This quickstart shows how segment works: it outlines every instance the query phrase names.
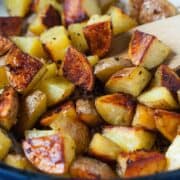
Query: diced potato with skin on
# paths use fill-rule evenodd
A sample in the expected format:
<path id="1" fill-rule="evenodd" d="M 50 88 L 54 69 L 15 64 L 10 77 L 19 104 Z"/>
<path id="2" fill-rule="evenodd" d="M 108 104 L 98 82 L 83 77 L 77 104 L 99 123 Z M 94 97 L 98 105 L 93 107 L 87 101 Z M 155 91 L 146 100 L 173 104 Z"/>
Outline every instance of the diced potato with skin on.
<path id="1" fill-rule="evenodd" d="M 95 23 L 91 25 L 87 25 L 84 29 L 84 34 L 91 52 L 94 55 L 99 55 L 97 56 L 101 57 L 105 56 L 110 49 L 112 38 L 111 22 L 109 21 L 105 21 L 103 22 Z"/>
<path id="2" fill-rule="evenodd" d="M 77 24 L 73 24 L 69 25 L 68 30 L 69 35 L 72 42 L 72 44 L 75 48 L 81 52 L 86 52 L 88 49 L 89 48 L 83 32 L 83 29 L 86 25 L 86 23 L 75 23 Z"/>
<path id="3" fill-rule="evenodd" d="M 45 72 L 46 70 L 44 65 L 37 59 L 30 56 L 19 49 L 18 47 L 14 46 L 13 46 L 9 52 L 7 56 L 6 60 L 7 78 L 8 76 L 9 83 L 14 89 L 20 93 L 25 94 L 30 91 L 33 87 L 40 79 Z"/>
<path id="4" fill-rule="evenodd" d="M 115 57 L 111 57 L 103 59 L 100 60 L 95 67 L 94 72 L 94 73 L 98 79 L 99 79 L 104 82 L 108 80 L 111 76 L 119 70 L 125 67 L 129 67 L 132 66 L 131 61 L 127 59 L 124 59 L 119 56 L 113 56 Z"/>
<path id="5" fill-rule="evenodd" d="M 180 77 L 171 69 L 166 65 L 161 65 L 157 70 L 155 74 L 155 77 L 152 83 L 152 86 L 163 86 L 167 88 L 174 94 L 178 93 L 177 92 L 180 88 Z"/>
<path id="6" fill-rule="evenodd" d="M 117 1 L 115 0 L 99 0 L 100 7 L 103 12 L 106 12 L 111 5 Z"/>
<path id="7" fill-rule="evenodd" d="M 115 94 L 107 95 L 99 97 L 95 100 L 95 104 L 97 111 L 106 122 L 112 125 L 118 125 L 125 126 L 130 125 L 131 121 L 133 118 L 136 102 L 128 95 L 118 93 L 120 94 Z"/>
<path id="8" fill-rule="evenodd" d="M 137 97 L 147 85 L 151 79 L 151 73 L 144 68 L 140 66 L 136 67 L 123 68 L 111 76 L 109 80 L 107 81 L 106 86 L 107 91 L 112 93 L 117 92 L 121 92 L 129 94 L 133 96 Z"/>
<path id="9" fill-rule="evenodd" d="M 88 91 L 92 91 L 94 86 L 94 77 L 92 68 L 87 59 L 85 56 L 74 48 L 73 47 L 69 47 L 66 53 L 63 63 L 62 68 L 64 77 L 65 77 L 77 86 L 78 86 Z"/>
<path id="10" fill-rule="evenodd" d="M 167 111 L 158 109 L 156 110 L 155 111 L 155 115 L 154 115 L 156 127 L 164 136 L 165 137 L 170 141 L 174 141 L 173 140 L 176 136 L 178 132 L 178 126 L 180 126 L 180 114 L 178 113 Z"/>
<path id="11" fill-rule="evenodd" d="M 27 96 L 23 99 L 21 99 L 21 109 L 19 113 L 19 116 L 17 126 L 17 133 L 22 134 L 20 135 L 24 134 L 24 131 L 29 129 L 33 128 L 37 121 L 40 116 L 46 111 L 47 104 L 47 100 L 46 93 L 45 95 L 42 91 L 36 90 Z"/>
<path id="12" fill-rule="evenodd" d="M 166 109 L 168 110 L 177 109 L 179 108 L 177 103 L 173 96 L 170 92 L 166 87 L 155 87 L 151 89 L 144 92 L 138 97 L 138 101 L 143 104 L 149 107 L 153 108 Z"/>
<path id="13" fill-rule="evenodd" d="M 10 38 L 23 52 L 27 53 L 32 56 L 35 57 L 39 58 L 43 58 L 46 59 L 47 57 L 47 55 L 44 50 L 40 40 L 38 37 L 27 37 L 14 36 Z"/>
<path id="14" fill-rule="evenodd" d="M 179 170 L 180 166 L 180 135 L 177 135 L 170 146 L 169 147 L 166 153 L 167 163 L 167 170 Z"/>
<path id="15" fill-rule="evenodd" d="M 0 69 L 0 78 L 1 76 L 0 81 L 0 89 L 6 87 L 4 86 L 8 85 L 8 79 L 7 78 L 5 66 L 1 66 Z"/>
<path id="16" fill-rule="evenodd" d="M 55 61 L 63 60 L 65 56 L 66 52 L 66 50 L 70 45 L 71 43 L 68 37 L 68 34 L 66 30 L 63 26 L 58 26 L 51 28 L 46 31 L 45 32 L 41 34 L 40 38 L 45 48 L 49 54 L 51 58 Z"/>
<path id="17" fill-rule="evenodd" d="M 0 145 L 0 159 L 1 161 L 4 157 L 5 159 L 5 157 L 8 153 L 12 145 L 12 141 L 11 140 L 7 135 L 8 134 L 5 134 L 0 128 L 0 140 L 1 138 Z"/>
<path id="18" fill-rule="evenodd" d="M 47 105 L 50 106 L 54 105 L 60 102 L 61 102 L 70 96 L 74 90 L 74 85 L 70 82 L 64 78 L 62 77 L 58 77 L 58 76 L 56 77 L 52 77 L 45 80 L 39 85 L 38 89 L 45 93 L 47 96 Z"/>
<path id="19" fill-rule="evenodd" d="M 94 56 L 87 56 L 87 58 L 92 67 L 94 67 L 99 61 L 100 60 L 98 56 L 96 55 L 92 55 Z"/>
<path id="20" fill-rule="evenodd" d="M 7 36 L 19 35 L 21 33 L 23 20 L 21 17 L 15 16 L 11 16 L 9 17 L 0 17 L 0 32 Z"/>
<path id="21" fill-rule="evenodd" d="M 112 22 L 113 34 L 116 35 L 129 31 L 130 29 L 136 26 L 137 26 L 137 22 L 132 18 L 130 17 L 126 14 L 119 8 L 114 6 L 111 6 L 107 13 L 107 14 L 111 16 Z"/>
<path id="22" fill-rule="evenodd" d="M 76 111 L 78 115 L 78 119 L 85 123 L 86 124 L 91 127 L 94 127 L 100 124 L 102 121 L 96 110 L 95 105 L 93 100 L 83 99 L 78 99 L 76 102 Z"/>
<path id="23" fill-rule="evenodd" d="M 19 101 L 18 96 L 15 90 L 11 87 L 5 87 L 3 91 L 0 95 L 0 124 L 4 129 L 9 130 L 10 130 L 11 127 L 16 124 L 17 120 L 17 115 L 19 107 Z"/>
<path id="24" fill-rule="evenodd" d="M 32 166 L 24 156 L 20 154 L 8 154 L 4 160 L 4 162 L 5 164 L 13 167 L 16 168 L 24 170 L 31 170 L 29 171 L 33 170 L 33 167 Z"/>
<path id="25" fill-rule="evenodd" d="M 23 141 L 22 145 L 26 158 L 38 169 L 43 172 L 50 174 L 57 175 L 61 175 L 67 173 L 70 165 L 73 160 L 75 156 L 75 144 L 72 138 L 68 135 L 67 134 L 54 131 L 55 132 L 51 134 L 53 135 L 44 135 L 46 134 L 45 132 L 43 136 L 28 138 L 24 141 Z"/>
<path id="26" fill-rule="evenodd" d="M 103 136 L 104 136 L 111 140 L 115 143 L 119 145 L 122 150 L 126 152 L 132 152 L 136 150 L 143 149 L 145 149 L 150 150 L 153 145 L 155 141 L 155 136 L 153 133 L 142 128 L 126 127 L 119 126 L 111 127 L 113 126 L 108 126 L 103 129 Z"/>
<path id="27" fill-rule="evenodd" d="M 73 178 L 90 179 L 113 179 L 117 176 L 115 174 L 110 167 L 106 164 L 98 160 L 92 158 L 86 157 L 78 157 L 72 164 L 70 168 L 70 173 Z"/>
<path id="28" fill-rule="evenodd" d="M 3 56 L 4 55 L 12 48 L 13 44 L 6 36 L 3 36 L 0 32 L 0 56 Z"/>
<path id="29" fill-rule="evenodd" d="M 161 172 L 165 171 L 166 167 L 166 159 L 164 155 L 157 152 L 148 151 L 144 151 L 142 150 L 140 151 L 136 151 L 129 153 L 123 153 L 125 152 L 120 153 L 117 160 L 118 164 L 118 168 L 117 173 L 118 171 L 119 176 L 123 177 L 128 178 L 143 176 Z"/>
<path id="30" fill-rule="evenodd" d="M 142 104 L 138 104 L 136 108 L 136 111 L 132 122 L 132 126 L 137 127 L 142 127 L 149 130 L 156 130 L 154 115 L 154 109 L 151 108 L 143 105 Z"/>
<path id="31" fill-rule="evenodd" d="M 116 144 L 107 138 L 101 135 L 101 134 L 96 133 L 93 137 L 89 146 L 89 153 L 94 156 L 103 160 L 108 160 L 113 161 L 111 160 L 116 160 L 119 153 L 122 151 L 120 147 Z"/>
<path id="32" fill-rule="evenodd" d="M 167 58 L 171 51 L 169 47 L 155 37 L 155 36 L 136 30 L 133 34 L 129 46 L 129 56 L 133 64 L 137 66 L 138 65 L 145 67 L 148 69 L 151 69 L 156 67 L 162 63 Z"/>
<path id="33" fill-rule="evenodd" d="M 11 16 L 18 16 L 22 17 L 26 16 L 30 9 L 31 4 L 31 0 L 13 0 L 13 3 L 12 0 L 4 0 L 5 7 L 6 7 L 8 11 Z"/>

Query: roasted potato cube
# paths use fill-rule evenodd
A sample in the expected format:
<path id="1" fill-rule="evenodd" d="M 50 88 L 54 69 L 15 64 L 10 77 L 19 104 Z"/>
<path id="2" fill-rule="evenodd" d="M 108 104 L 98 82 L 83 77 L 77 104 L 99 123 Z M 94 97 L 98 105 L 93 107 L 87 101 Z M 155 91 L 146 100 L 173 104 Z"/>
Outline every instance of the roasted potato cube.
<path id="1" fill-rule="evenodd" d="M 155 87 L 151 89 L 147 91 L 146 91 L 139 96 L 138 99 L 139 102 L 152 108 L 167 109 L 177 109 L 178 107 L 178 105 L 172 94 L 170 92 L 166 87 Z"/>
<path id="2" fill-rule="evenodd" d="M 178 75 L 171 69 L 166 65 L 161 65 L 157 70 L 155 74 L 155 77 L 152 84 L 154 86 L 163 86 L 169 89 L 172 93 L 176 94 L 176 93 L 180 88 L 180 79 Z"/>
<path id="3" fill-rule="evenodd" d="M 0 95 L 0 125 L 7 130 L 9 130 L 12 126 L 16 124 L 17 120 L 16 117 L 18 112 L 19 104 L 18 96 L 16 92 L 13 88 L 9 87 L 5 87 L 5 88 L 1 94 Z"/>
<path id="4" fill-rule="evenodd" d="M 6 7 L 8 11 L 11 16 L 17 16 L 24 17 L 29 12 L 31 3 L 31 0 L 13 0 L 13 3 L 12 0 L 4 0 L 5 7 Z"/>
<path id="5" fill-rule="evenodd" d="M 84 29 L 84 34 L 87 41 L 92 54 L 95 55 L 99 55 L 97 56 L 102 57 L 106 55 L 106 54 L 109 50 L 111 45 L 112 37 L 111 22 L 109 21 L 104 21 L 106 22 L 101 22 L 90 25 L 87 25 Z"/>
<path id="6" fill-rule="evenodd" d="M 109 80 L 107 81 L 106 86 L 108 92 L 121 92 L 129 94 L 136 97 L 137 96 L 139 95 L 149 82 L 151 79 L 151 73 L 149 72 L 144 68 L 140 66 L 136 67 L 123 68 L 111 76 Z"/>
<path id="7" fill-rule="evenodd" d="M 93 90 L 94 82 L 94 77 L 93 73 L 92 68 L 85 56 L 79 52 L 74 48 L 73 47 L 69 47 L 67 51 L 64 59 L 62 68 L 63 72 L 63 75 L 69 80 L 76 85 L 88 91 L 92 91 Z"/>
<path id="8" fill-rule="evenodd" d="M 51 64 L 47 64 L 46 67 L 47 70 L 45 74 L 42 79 L 44 80 L 49 78 L 54 77 L 56 76 L 58 71 L 56 63 L 49 63 Z"/>
<path id="9" fill-rule="evenodd" d="M 19 119 L 17 126 L 17 133 L 22 134 L 20 135 L 24 134 L 24 131 L 29 129 L 33 128 L 37 121 L 40 116 L 46 111 L 47 104 L 47 100 L 46 93 L 45 95 L 42 91 L 36 90 L 27 96 L 22 100 L 21 101 L 21 111 L 19 112 L 19 116 L 18 121 Z"/>
<path id="10" fill-rule="evenodd" d="M 13 43 L 6 37 L 0 34 L 0 56 L 5 55 L 12 47 Z"/>
<path id="11" fill-rule="evenodd" d="M 169 147 L 166 153 L 167 163 L 167 169 L 170 170 L 176 170 L 180 168 L 180 160 L 179 156 L 180 152 L 180 135 L 177 135 L 170 146 Z"/>
<path id="12" fill-rule="evenodd" d="M 88 49 L 88 45 L 83 32 L 83 29 L 86 25 L 86 23 L 75 23 L 77 24 L 72 24 L 68 27 L 68 31 L 70 38 L 72 42 L 72 44 L 75 48 L 81 52 L 86 52 Z"/>
<path id="13" fill-rule="evenodd" d="M 10 138 L 0 129 L 0 140 L 1 138 L 0 145 L 0 160 L 2 160 L 8 153 L 12 145 L 12 142 Z"/>
<path id="14" fill-rule="evenodd" d="M 94 14 L 96 15 L 90 16 L 92 17 L 88 20 L 87 25 L 91 25 L 103 22 L 110 21 L 111 21 L 111 17 L 108 15 L 100 15 Z"/>
<path id="15" fill-rule="evenodd" d="M 37 59 L 32 57 L 25 53 L 21 51 L 18 47 L 14 46 L 13 46 L 9 52 L 7 56 L 6 62 L 7 72 L 7 78 L 8 76 L 9 83 L 14 89 L 20 93 L 25 94 L 30 91 L 33 87 L 40 79 L 46 70 L 44 65 Z"/>
<path id="16" fill-rule="evenodd" d="M 123 151 L 128 152 L 130 152 L 141 149 L 150 149 L 153 145 L 155 141 L 155 136 L 152 132 L 144 130 L 143 128 L 125 127 L 118 126 L 114 127 L 108 126 L 103 129 L 103 135 L 111 140 L 115 143 L 119 145 Z"/>
<path id="17" fill-rule="evenodd" d="M 119 56 L 113 56 L 115 57 L 111 57 L 103 59 L 97 63 L 96 67 L 95 65 L 94 73 L 98 79 L 99 79 L 104 82 L 108 80 L 111 76 L 112 75 L 122 68 L 132 66 L 131 61 L 127 59 L 124 59 Z"/>
<path id="18" fill-rule="evenodd" d="M 101 122 L 101 120 L 96 110 L 95 105 L 93 100 L 83 99 L 78 99 L 76 102 L 76 111 L 78 115 L 78 119 L 80 120 L 89 126 L 91 126 L 91 127 L 99 125 Z"/>
<path id="19" fill-rule="evenodd" d="M 129 30 L 137 25 L 137 22 L 126 14 L 119 8 L 114 6 L 111 6 L 107 13 L 107 14 L 111 16 L 112 22 L 113 34 L 116 35 L 129 31 Z"/>
<path id="20" fill-rule="evenodd" d="M 98 56 L 97 55 L 93 55 L 91 56 L 87 56 L 87 58 L 92 67 L 94 67 L 99 61 L 100 60 Z"/>
<path id="21" fill-rule="evenodd" d="M 126 125 L 130 125 L 132 119 L 134 114 L 135 105 L 135 101 L 129 96 L 124 94 L 120 94 L 120 93 L 118 94 L 114 94 L 102 96 L 96 99 L 95 104 L 97 111 L 106 122 L 112 125 L 120 125 L 124 126 Z"/>
<path id="22" fill-rule="evenodd" d="M 38 89 L 45 93 L 47 96 L 47 105 L 50 106 L 54 105 L 62 101 L 71 95 L 74 90 L 74 85 L 70 82 L 64 78 L 62 77 L 52 77 L 45 80 L 39 85 Z"/>
<path id="23" fill-rule="evenodd" d="M 21 17 L 17 17 L 16 16 L 12 17 L 0 17 L 0 32 L 6 35 L 7 36 L 19 35 L 20 34 L 22 29 L 22 25 L 23 19 Z"/>
<path id="24" fill-rule="evenodd" d="M 161 19 L 163 19 L 167 17 L 174 16 L 177 14 L 177 10 L 176 7 L 167 0 L 146 0 L 142 2 L 139 15 L 139 22 L 142 24 L 154 21 Z"/>
<path id="25" fill-rule="evenodd" d="M 69 39 L 68 40 L 68 36 L 67 32 L 63 26 L 58 26 L 51 28 L 43 33 L 41 34 L 40 38 L 46 49 L 49 54 L 54 61 L 56 61 L 63 60 L 65 56 L 66 52 L 66 50 L 70 45 L 71 43 Z"/>
<path id="26" fill-rule="evenodd" d="M 116 0 L 99 0 L 100 7 L 102 11 L 102 12 L 106 12 L 110 6 L 116 2 Z"/>
<path id="27" fill-rule="evenodd" d="M 41 171 L 49 174 L 60 175 L 67 173 L 70 165 L 75 156 L 75 145 L 73 139 L 68 135 L 67 135 L 59 132 L 52 135 L 50 135 L 39 137 L 29 138 L 24 141 L 22 145 L 26 157 L 35 167 Z"/>
<path id="28" fill-rule="evenodd" d="M 132 122 L 132 126 L 137 127 L 142 127 L 149 130 L 156 130 L 154 115 L 154 111 L 153 109 L 143 105 L 142 104 L 138 104 L 136 108 L 136 111 Z"/>
<path id="29" fill-rule="evenodd" d="M 72 164 L 72 166 L 70 168 L 70 172 L 71 176 L 75 178 L 90 179 L 112 179 L 116 177 L 115 173 L 112 170 L 108 165 L 98 160 L 92 158 L 84 157 L 78 157 Z"/>
<path id="30" fill-rule="evenodd" d="M 20 49 L 26 53 L 27 53 L 32 56 L 35 57 L 39 58 L 43 58 L 45 59 L 47 58 L 47 54 L 45 52 L 41 43 L 40 39 L 36 37 L 23 37 L 13 36 L 11 39 Z"/>
<path id="31" fill-rule="evenodd" d="M 6 73 L 6 70 L 4 66 L 1 66 L 0 69 L 0 78 L 1 76 L 0 81 L 0 89 L 4 88 L 7 84 L 8 86 L 8 81 Z"/>
<path id="32" fill-rule="evenodd" d="M 119 153 L 122 151 L 120 147 L 116 144 L 107 138 L 101 135 L 102 134 L 95 133 L 93 137 L 89 146 L 89 153 L 94 156 L 98 158 L 100 158 L 104 160 L 116 160 Z"/>
<path id="33" fill-rule="evenodd" d="M 128 178 L 140 176 L 150 175 L 156 173 L 164 171 L 166 167 L 166 159 L 164 155 L 157 152 L 139 151 L 134 151 L 136 152 L 127 153 L 123 153 L 125 152 L 120 153 L 118 157 L 118 173 L 122 178 L 122 176 Z"/>
<path id="34" fill-rule="evenodd" d="M 24 156 L 20 154 L 8 154 L 4 160 L 4 163 L 15 168 L 21 169 L 24 170 L 33 170 L 33 167 L 32 166 Z"/>
<path id="35" fill-rule="evenodd" d="M 168 140 L 173 141 L 174 138 L 176 137 L 178 129 L 178 126 L 180 126 L 180 115 L 179 113 L 171 112 L 163 110 L 155 110 L 155 121 L 156 127 Z"/>
<path id="36" fill-rule="evenodd" d="M 155 37 L 155 36 L 136 30 L 133 34 L 132 37 L 131 41 L 129 45 L 129 56 L 131 60 L 134 65 L 138 65 L 143 66 L 149 69 L 151 69 L 161 64 L 167 57 L 170 53 L 170 48 Z"/>

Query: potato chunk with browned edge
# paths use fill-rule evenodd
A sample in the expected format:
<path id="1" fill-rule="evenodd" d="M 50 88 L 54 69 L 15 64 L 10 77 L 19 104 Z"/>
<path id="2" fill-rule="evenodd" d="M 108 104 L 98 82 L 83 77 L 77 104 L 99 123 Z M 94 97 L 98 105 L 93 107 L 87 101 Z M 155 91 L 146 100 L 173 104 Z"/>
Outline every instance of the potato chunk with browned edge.
<path id="1" fill-rule="evenodd" d="M 162 172 L 165 170 L 166 166 L 166 159 L 164 155 L 157 152 L 145 151 L 134 151 L 136 152 L 127 153 L 123 153 L 125 152 L 120 153 L 118 157 L 118 173 L 120 176 L 128 178 L 133 177 L 149 175 L 160 172 Z"/>
<path id="2" fill-rule="evenodd" d="M 38 59 L 34 58 L 23 52 L 17 47 L 15 46 L 13 46 L 9 52 L 6 60 L 7 74 L 8 79 L 10 84 L 14 89 L 20 93 L 25 94 L 30 91 L 33 87 L 40 79 L 44 73 L 45 71 L 45 67 Z"/>
<path id="3" fill-rule="evenodd" d="M 18 95 L 17 94 L 15 90 L 11 87 L 5 87 L 5 88 L 1 94 L 0 95 L 0 125 L 7 130 L 10 130 L 11 127 L 16 124 L 17 120 L 17 116 L 19 105 Z"/>
<path id="4" fill-rule="evenodd" d="M 94 77 L 91 65 L 89 63 L 86 57 L 74 48 L 73 47 L 69 47 L 66 53 L 62 68 L 63 70 L 63 75 L 69 80 L 76 85 L 88 91 L 92 91 L 94 86 Z"/>
<path id="5" fill-rule="evenodd" d="M 118 94 L 114 94 L 102 96 L 97 98 L 95 102 L 95 105 L 98 112 L 105 121 L 110 124 L 115 125 L 130 125 L 131 121 L 133 118 L 136 102 L 131 98 L 132 97 L 125 94 L 120 94 L 120 93 Z"/>
<path id="6" fill-rule="evenodd" d="M 8 81 L 6 73 L 6 69 L 5 66 L 1 66 L 0 69 L 0 78 L 1 76 L 0 81 L 0 89 L 1 89 L 8 85 Z"/>
<path id="7" fill-rule="evenodd" d="M 108 165 L 98 160 L 92 158 L 84 157 L 78 157 L 72 164 L 71 169 L 70 167 L 70 172 L 71 176 L 75 178 L 89 179 L 93 180 L 91 179 L 112 179 L 116 177 L 115 173 L 114 173 Z"/>
<path id="8" fill-rule="evenodd" d="M 73 140 L 70 136 L 63 133 L 62 135 L 60 132 L 54 132 L 54 134 L 50 135 L 46 135 L 29 138 L 28 137 L 25 141 L 24 140 L 22 145 L 26 157 L 36 168 L 43 172 L 56 175 L 61 175 L 67 173 L 70 165 L 75 156 L 75 145 Z"/>
<path id="9" fill-rule="evenodd" d="M 13 44 L 8 38 L 4 36 L 0 33 L 0 56 L 4 55 L 12 48 Z"/>
<path id="10" fill-rule="evenodd" d="M 87 41 L 92 54 L 95 55 L 99 55 L 97 56 L 102 57 L 106 55 L 106 54 L 110 49 L 112 38 L 111 22 L 109 21 L 105 21 L 103 22 L 95 23 L 91 25 L 87 25 L 84 29 L 84 31 L 85 37 Z"/>
<path id="11" fill-rule="evenodd" d="M 155 110 L 155 121 L 156 127 L 168 140 L 173 141 L 173 140 L 177 134 L 178 128 L 179 125 L 180 127 L 180 115 L 179 113 L 171 112 L 163 110 L 162 110 L 158 109 L 160 110 Z"/>
<path id="12" fill-rule="evenodd" d="M 129 46 L 129 56 L 131 60 L 134 65 L 138 65 L 143 66 L 149 69 L 155 68 L 156 67 L 162 63 L 167 57 L 170 53 L 171 52 L 170 48 L 155 37 L 155 36 L 136 30 L 133 34 Z"/>

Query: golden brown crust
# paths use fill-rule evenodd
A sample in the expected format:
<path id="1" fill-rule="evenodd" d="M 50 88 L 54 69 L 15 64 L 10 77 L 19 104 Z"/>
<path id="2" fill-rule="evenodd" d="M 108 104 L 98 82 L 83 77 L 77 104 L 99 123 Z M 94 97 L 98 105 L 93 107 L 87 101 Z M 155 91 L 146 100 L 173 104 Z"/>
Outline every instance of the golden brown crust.
<path id="1" fill-rule="evenodd" d="M 64 145 L 64 139 L 59 134 L 55 134 L 55 135 L 41 137 L 37 138 L 27 139 L 27 140 L 23 142 L 23 149 L 27 159 L 38 169 L 44 172 L 51 174 L 59 175 L 64 173 L 65 168 Z"/>
<path id="2" fill-rule="evenodd" d="M 20 35 L 22 28 L 23 18 L 14 16 L 15 17 L 0 17 L 0 32 L 7 36 Z"/>
<path id="3" fill-rule="evenodd" d="M 82 21 L 87 19 L 88 17 L 82 6 L 82 0 L 65 0 L 64 3 L 64 15 L 65 25 L 67 26 L 74 23 L 82 22 Z"/>
<path id="4" fill-rule="evenodd" d="M 84 28 L 84 34 L 88 43 L 90 49 L 92 53 L 92 54 L 97 55 L 100 57 L 104 57 L 109 50 L 111 45 L 112 38 L 112 34 L 111 23 L 110 21 L 106 21 L 104 22 L 97 23 L 90 25 L 89 25 Z"/>
<path id="5" fill-rule="evenodd" d="M 6 63 L 7 63 L 6 68 L 7 66 L 7 74 L 10 84 L 16 91 L 21 92 L 25 90 L 31 82 L 38 71 L 42 68 L 43 64 L 38 60 L 21 51 L 18 47 L 14 46 L 13 46 L 9 52 L 7 56 Z"/>
<path id="6" fill-rule="evenodd" d="M 79 52 L 74 48 L 73 47 L 69 47 L 67 51 L 64 59 L 62 68 L 63 70 L 63 75 L 69 80 L 76 85 L 88 91 L 92 91 L 94 86 L 94 77 L 93 73 L 92 68 L 85 56 Z"/>
<path id="7" fill-rule="evenodd" d="M 7 53 L 11 48 L 13 44 L 8 38 L 0 33 L 0 56 L 1 56 Z"/>

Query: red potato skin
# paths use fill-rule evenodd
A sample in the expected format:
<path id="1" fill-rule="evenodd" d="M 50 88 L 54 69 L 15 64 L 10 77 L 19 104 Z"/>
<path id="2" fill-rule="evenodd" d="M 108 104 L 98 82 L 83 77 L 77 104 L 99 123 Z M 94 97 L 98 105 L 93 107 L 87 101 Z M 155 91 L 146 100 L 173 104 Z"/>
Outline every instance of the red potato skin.
<path id="1" fill-rule="evenodd" d="M 13 43 L 5 36 L 0 33 L 0 56 L 4 55 L 10 50 L 13 45 Z"/>

